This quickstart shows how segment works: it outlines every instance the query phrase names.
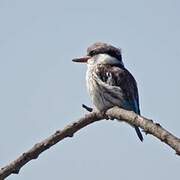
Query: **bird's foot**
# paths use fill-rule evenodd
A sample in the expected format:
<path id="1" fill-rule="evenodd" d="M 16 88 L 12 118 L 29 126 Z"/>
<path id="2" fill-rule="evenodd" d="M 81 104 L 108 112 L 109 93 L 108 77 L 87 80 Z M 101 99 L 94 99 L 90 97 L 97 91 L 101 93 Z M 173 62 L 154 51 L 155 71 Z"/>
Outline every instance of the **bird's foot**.
<path id="1" fill-rule="evenodd" d="M 114 120 L 114 118 L 106 114 L 106 111 L 99 111 L 100 115 L 101 113 L 103 117 L 104 116 L 106 120 Z M 93 108 L 89 107 L 84 104 L 82 104 L 82 107 L 88 111 L 91 112 L 93 111 Z"/>
<path id="2" fill-rule="evenodd" d="M 103 117 L 107 120 L 114 120 L 114 118 L 106 114 L 106 111 L 101 111 L 99 112 L 103 115 L 101 116 L 105 116 Z"/>
<path id="3" fill-rule="evenodd" d="M 108 116 L 110 120 L 114 120 L 114 118 L 108 115 Z"/>

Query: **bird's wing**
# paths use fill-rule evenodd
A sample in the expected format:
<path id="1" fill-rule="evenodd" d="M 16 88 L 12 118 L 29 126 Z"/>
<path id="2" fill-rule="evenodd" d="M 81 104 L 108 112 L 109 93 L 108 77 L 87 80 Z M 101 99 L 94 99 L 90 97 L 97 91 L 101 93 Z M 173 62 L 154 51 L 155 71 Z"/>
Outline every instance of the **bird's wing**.
<path id="1" fill-rule="evenodd" d="M 111 86 L 121 87 L 120 88 L 122 91 L 124 101 L 125 99 L 125 103 L 124 107 L 125 109 L 134 111 L 136 113 L 140 114 L 139 101 L 138 93 L 137 84 L 134 78 L 131 74 L 127 69 L 109 65 L 99 65 L 97 68 L 96 73 L 101 80 L 102 81 L 107 84 Z"/>
<path id="2" fill-rule="evenodd" d="M 124 104 L 122 108 L 129 110 L 131 110 L 138 114 L 140 114 L 139 101 L 137 84 L 134 78 L 130 72 L 127 69 L 115 66 L 107 65 L 99 65 L 101 66 L 97 67 L 96 73 L 100 80 L 107 84 L 111 86 L 120 87 L 118 88 L 122 91 L 123 99 L 123 104 Z M 141 141 L 143 141 L 143 137 L 140 130 L 137 126 L 134 126 L 135 129 L 138 136 Z"/>

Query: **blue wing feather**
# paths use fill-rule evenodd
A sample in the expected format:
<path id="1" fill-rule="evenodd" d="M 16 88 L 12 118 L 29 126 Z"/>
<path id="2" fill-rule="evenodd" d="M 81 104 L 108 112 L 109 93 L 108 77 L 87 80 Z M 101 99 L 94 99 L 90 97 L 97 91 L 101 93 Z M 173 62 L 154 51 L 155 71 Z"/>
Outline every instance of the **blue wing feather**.
<path id="1" fill-rule="evenodd" d="M 136 82 L 134 78 L 130 72 L 125 68 L 124 67 L 120 67 L 113 65 L 100 65 L 98 68 L 97 74 L 102 81 L 112 86 L 116 86 L 120 87 L 123 93 L 123 99 L 124 105 L 122 108 L 129 110 L 131 110 L 140 115 L 139 101 L 138 90 Z M 143 141 L 143 137 L 139 128 L 135 126 L 135 129 L 138 136 L 141 141 Z"/>

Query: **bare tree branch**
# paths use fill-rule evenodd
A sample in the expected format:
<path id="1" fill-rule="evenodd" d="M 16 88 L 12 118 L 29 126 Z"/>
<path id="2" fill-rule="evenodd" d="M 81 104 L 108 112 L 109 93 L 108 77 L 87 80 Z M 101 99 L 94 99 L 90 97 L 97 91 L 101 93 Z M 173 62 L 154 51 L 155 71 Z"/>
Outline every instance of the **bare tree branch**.
<path id="1" fill-rule="evenodd" d="M 175 150 L 177 155 L 180 155 L 180 139 L 176 137 L 166 130 L 159 124 L 155 123 L 151 120 L 138 115 L 131 111 L 128 111 L 117 107 L 113 107 L 106 112 L 106 114 L 102 114 L 99 112 L 92 112 L 79 119 L 79 120 L 65 127 L 63 130 L 59 130 L 49 137 L 41 142 L 36 144 L 29 150 L 21 155 L 15 160 L 11 162 L 11 163 L 4 167 L 0 169 L 0 180 L 2 180 L 12 174 L 18 174 L 20 170 L 25 164 L 34 159 L 38 158 L 38 157 L 41 153 L 49 148 L 63 139 L 67 137 L 73 137 L 74 133 L 78 131 L 84 127 L 92 123 L 103 119 L 109 117 L 115 118 L 119 120 L 122 120 L 130 124 L 132 124 L 138 126 L 144 130 L 147 134 L 151 134 L 160 140 L 168 145 L 173 149 Z M 84 105 L 84 108 L 88 110 L 87 106 Z"/>

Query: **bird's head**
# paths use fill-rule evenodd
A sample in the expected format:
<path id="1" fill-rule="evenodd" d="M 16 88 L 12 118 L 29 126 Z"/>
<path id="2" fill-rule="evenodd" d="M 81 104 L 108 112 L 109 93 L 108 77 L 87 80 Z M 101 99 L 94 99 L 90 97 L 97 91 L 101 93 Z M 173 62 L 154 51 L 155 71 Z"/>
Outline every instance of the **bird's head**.
<path id="1" fill-rule="evenodd" d="M 105 43 L 98 42 L 96 43 L 95 43 L 89 47 L 88 47 L 87 51 L 87 55 L 83 57 L 79 58 L 76 58 L 72 60 L 74 62 L 87 63 L 91 65 L 102 64 L 119 65 L 124 66 L 122 60 L 121 51 L 120 49 L 113 46 Z"/>

